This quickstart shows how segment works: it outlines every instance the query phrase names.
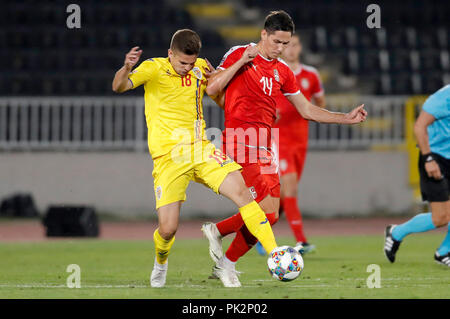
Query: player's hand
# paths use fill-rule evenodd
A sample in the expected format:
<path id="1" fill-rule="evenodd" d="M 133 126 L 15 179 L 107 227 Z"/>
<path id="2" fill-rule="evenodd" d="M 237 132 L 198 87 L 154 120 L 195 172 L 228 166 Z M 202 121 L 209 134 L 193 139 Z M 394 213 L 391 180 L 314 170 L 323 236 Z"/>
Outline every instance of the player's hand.
<path id="1" fill-rule="evenodd" d="M 140 48 L 137 46 L 135 47 L 133 47 L 126 55 L 124 63 L 125 68 L 130 71 L 136 64 L 138 62 L 141 55 L 143 51 L 138 49 Z"/>
<path id="2" fill-rule="evenodd" d="M 252 61 L 257 55 L 258 54 L 258 50 L 257 47 L 252 45 L 252 46 L 247 47 L 242 56 L 240 60 L 245 64 Z"/>
<path id="3" fill-rule="evenodd" d="M 205 58 L 205 60 L 207 64 L 207 68 L 204 68 L 205 74 L 205 76 L 207 79 L 211 77 L 211 76 L 215 71 L 215 69 L 209 61 L 209 60 Z"/>
<path id="4" fill-rule="evenodd" d="M 432 160 L 434 161 L 426 162 L 425 165 L 425 169 L 427 173 L 428 177 L 433 178 L 436 180 L 440 180 L 443 179 L 440 168 L 436 161 Z"/>
<path id="5" fill-rule="evenodd" d="M 350 112 L 344 115 L 344 123 L 347 124 L 355 124 L 360 123 L 365 121 L 367 116 L 367 112 L 364 108 L 364 104 L 362 104 L 354 109 Z"/>

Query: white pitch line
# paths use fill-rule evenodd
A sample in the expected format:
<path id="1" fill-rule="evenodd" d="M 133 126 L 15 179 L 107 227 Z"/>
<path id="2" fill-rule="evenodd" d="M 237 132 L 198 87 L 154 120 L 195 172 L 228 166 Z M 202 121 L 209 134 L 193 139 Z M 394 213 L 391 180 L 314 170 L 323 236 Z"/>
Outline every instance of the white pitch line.
<path id="1" fill-rule="evenodd" d="M 0 284 L 0 288 L 29 288 L 60 289 L 69 288 L 65 285 L 57 284 L 48 284 L 32 283 L 30 284 Z M 315 284 L 296 284 L 296 285 L 285 283 L 285 288 L 317 288 L 345 288 L 352 289 L 357 287 L 347 285 Z M 81 284 L 81 288 L 98 289 L 120 289 L 127 288 L 125 289 L 140 288 L 149 288 L 151 287 L 148 285 L 85 285 Z M 386 285 L 382 283 L 382 288 L 394 288 L 417 287 L 432 287 L 435 285 L 429 284 L 405 284 L 407 285 L 391 284 Z M 189 284 L 174 284 L 172 285 L 166 285 L 166 288 L 188 288 L 201 289 L 208 288 L 208 286 Z M 240 288 L 265 288 L 260 285 L 245 284 Z M 254 280 L 252 281 L 266 282 L 273 280 Z M 361 283 L 361 288 L 365 288 L 365 285 Z"/>
<path id="2" fill-rule="evenodd" d="M 9 284 L 0 284 L 0 288 L 68 288 L 67 285 L 47 284 L 19 284 L 15 285 Z M 150 286 L 140 285 L 83 285 L 82 283 L 81 288 L 113 288 L 146 288 Z"/>

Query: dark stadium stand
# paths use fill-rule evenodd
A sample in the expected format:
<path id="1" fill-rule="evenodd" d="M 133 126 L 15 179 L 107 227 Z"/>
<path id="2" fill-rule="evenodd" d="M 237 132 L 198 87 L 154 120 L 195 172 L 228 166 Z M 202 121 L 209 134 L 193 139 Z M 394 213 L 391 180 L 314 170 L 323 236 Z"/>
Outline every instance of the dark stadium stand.
<path id="1" fill-rule="evenodd" d="M 111 95 L 110 83 L 114 73 L 121 65 L 125 54 L 132 46 L 139 45 L 144 51 L 144 57 L 155 56 L 165 56 L 172 32 L 180 28 L 193 28 L 201 35 L 203 42 L 202 56 L 207 56 L 215 66 L 229 46 L 216 30 L 197 26 L 194 19 L 182 5 L 175 7 L 162 2 L 158 3 L 137 1 L 102 0 L 81 2 L 82 12 L 82 29 L 70 29 L 66 27 L 66 3 L 57 1 L 38 1 L 27 0 L 6 5 L 6 10 L 0 10 L 0 47 L 5 48 L 0 51 L 0 95 Z M 365 26 L 368 15 L 366 8 L 370 1 L 334 0 L 283 0 L 282 8 L 292 15 L 299 30 L 310 30 L 308 46 L 313 53 L 326 54 L 341 62 L 341 73 L 347 76 L 356 76 L 359 83 L 375 83 L 372 94 L 414 94 L 431 93 L 449 81 L 450 67 L 449 55 L 450 45 L 450 2 L 409 0 L 401 1 L 377 1 L 381 8 L 381 29 L 370 29 Z M 263 12 L 280 8 L 279 2 L 271 0 L 246 0 L 242 2 L 249 7 L 258 7 Z"/>
<path id="2" fill-rule="evenodd" d="M 197 29 L 189 13 L 183 9 L 175 8 L 161 2 L 156 6 L 152 1 L 145 5 L 142 1 L 112 1 L 100 0 L 79 2 L 82 12 L 81 29 L 67 29 L 66 24 L 66 9 L 67 3 L 51 1 L 33 1 L 29 0 L 6 5 L 6 10 L 0 10 L 0 94 L 9 96 L 22 95 L 112 95 L 111 82 L 116 70 L 122 65 L 125 53 L 132 47 L 138 45 L 144 50 L 143 58 L 154 56 L 166 56 L 171 36 L 178 28 L 194 28 L 204 40 L 202 55 L 210 57 L 211 62 L 217 64 L 221 55 L 227 49 L 221 36 L 214 31 Z M 142 94 L 142 92 L 130 92 L 126 94 Z"/>

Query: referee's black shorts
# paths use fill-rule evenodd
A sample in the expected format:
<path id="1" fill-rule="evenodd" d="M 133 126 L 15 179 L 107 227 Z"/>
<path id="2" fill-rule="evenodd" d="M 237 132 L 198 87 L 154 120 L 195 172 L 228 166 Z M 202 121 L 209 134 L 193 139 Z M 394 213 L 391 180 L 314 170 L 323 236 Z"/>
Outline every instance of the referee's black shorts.
<path id="1" fill-rule="evenodd" d="M 439 180 L 435 180 L 434 178 L 428 176 L 425 169 L 425 162 L 421 155 L 419 157 L 419 163 L 420 185 L 422 197 L 423 201 L 434 202 L 444 202 L 450 200 L 450 159 L 447 159 L 435 153 L 432 153 L 434 158 L 438 164 L 440 168 L 443 179 Z"/>

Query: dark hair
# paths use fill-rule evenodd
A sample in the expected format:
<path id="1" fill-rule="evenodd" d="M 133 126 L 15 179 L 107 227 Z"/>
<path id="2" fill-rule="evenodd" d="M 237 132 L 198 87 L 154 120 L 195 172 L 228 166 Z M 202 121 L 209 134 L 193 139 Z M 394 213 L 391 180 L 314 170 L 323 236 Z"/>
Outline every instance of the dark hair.
<path id="1" fill-rule="evenodd" d="M 174 51 L 179 51 L 185 54 L 190 55 L 197 55 L 200 53 L 201 45 L 201 41 L 199 35 L 195 31 L 188 29 L 183 29 L 176 31 L 172 37 L 170 45 L 170 49 Z"/>
<path id="2" fill-rule="evenodd" d="M 289 14 L 283 10 L 279 10 L 277 11 L 271 11 L 265 19 L 264 28 L 269 34 L 278 31 L 284 31 L 291 32 L 293 35 L 295 31 L 295 26 L 293 21 Z"/>
<path id="3" fill-rule="evenodd" d="M 298 38 L 301 43 L 301 38 L 299 33 L 293 33 L 292 36 L 293 38 L 294 36 Z"/>

